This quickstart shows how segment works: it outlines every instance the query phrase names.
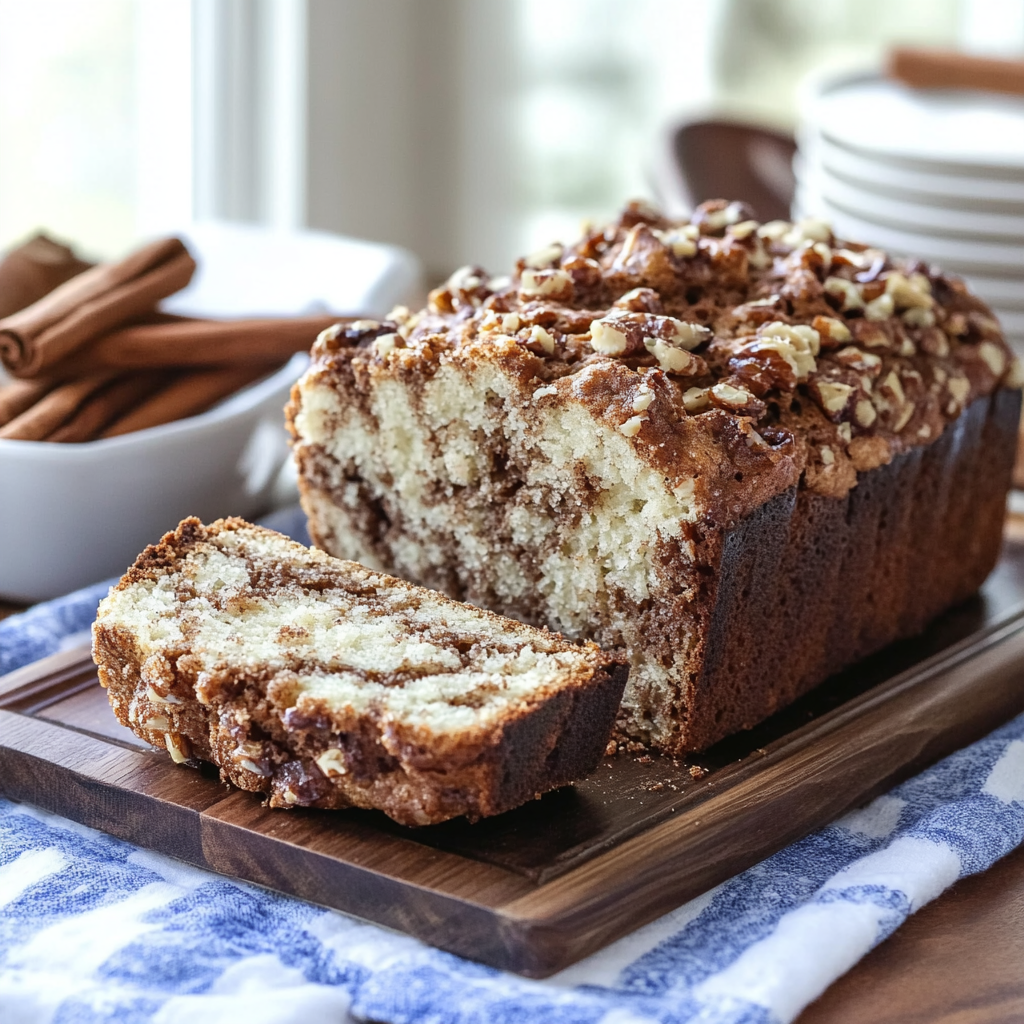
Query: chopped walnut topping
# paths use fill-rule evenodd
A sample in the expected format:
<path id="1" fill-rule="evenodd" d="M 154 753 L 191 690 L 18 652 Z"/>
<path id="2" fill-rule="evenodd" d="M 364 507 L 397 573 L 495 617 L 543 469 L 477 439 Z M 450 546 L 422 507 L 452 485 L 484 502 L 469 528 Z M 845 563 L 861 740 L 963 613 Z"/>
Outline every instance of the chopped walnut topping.
<path id="1" fill-rule="evenodd" d="M 831 227 L 826 221 L 814 218 L 806 218 L 797 222 L 781 237 L 783 244 L 796 248 L 805 242 L 817 243 L 815 242 L 828 243 L 832 237 Z"/>
<path id="2" fill-rule="evenodd" d="M 877 413 L 871 401 L 865 399 L 861 399 L 856 403 L 854 415 L 855 420 L 860 427 L 867 429 L 874 423 L 877 418 Z"/>
<path id="3" fill-rule="evenodd" d="M 712 334 L 710 329 L 696 323 L 682 321 L 669 317 L 664 317 L 668 330 L 660 335 L 675 346 L 691 351 L 710 339 Z"/>
<path id="4" fill-rule="evenodd" d="M 967 377 L 959 376 L 949 378 L 946 386 L 955 403 L 959 406 L 963 406 L 968 398 L 970 391 L 970 382 Z"/>
<path id="5" fill-rule="evenodd" d="M 930 310 L 934 304 L 934 300 L 931 294 L 931 284 L 927 277 L 919 273 L 912 274 L 908 277 L 897 271 L 891 271 L 885 281 L 885 294 L 891 296 L 895 308 L 899 310 L 917 308 Z"/>
<path id="6" fill-rule="evenodd" d="M 924 328 L 935 326 L 935 315 L 932 309 L 920 307 L 912 307 L 901 313 L 901 318 L 906 325 L 911 327 Z"/>
<path id="7" fill-rule="evenodd" d="M 758 332 L 758 344 L 764 348 L 774 349 L 789 364 L 798 380 L 805 380 L 816 368 L 815 358 L 820 352 L 820 336 L 814 328 L 804 325 L 791 326 L 777 321 L 763 325 Z"/>
<path id="8" fill-rule="evenodd" d="M 892 429 L 894 433 L 899 433 L 904 429 L 916 410 L 915 402 L 906 402 L 893 424 Z"/>
<path id="9" fill-rule="evenodd" d="M 1003 381 L 1003 386 L 1012 389 L 1019 389 L 1024 387 L 1024 365 L 1019 358 L 1013 358 Z"/>
<path id="10" fill-rule="evenodd" d="M 644 313 L 616 312 L 590 323 L 591 346 L 596 352 L 613 356 L 635 354 L 645 349 L 655 356 L 663 369 L 678 373 L 697 372 L 704 364 L 698 357 L 690 355 L 690 351 L 710 338 L 710 331 L 701 325 L 684 322 L 671 317 Z"/>
<path id="11" fill-rule="evenodd" d="M 703 388 L 693 387 L 684 392 L 683 397 L 684 408 L 687 412 L 692 414 L 701 412 L 710 407 L 710 398 L 709 389 Z"/>
<path id="12" fill-rule="evenodd" d="M 841 311 L 846 312 L 863 309 L 865 305 L 863 297 L 859 289 L 854 283 L 843 278 L 833 276 L 827 278 L 824 283 L 824 293 L 839 299 Z"/>
<path id="13" fill-rule="evenodd" d="M 950 351 L 950 344 L 945 332 L 935 327 L 926 327 L 922 332 L 920 338 L 920 347 L 926 354 L 943 358 L 949 357 Z M 903 314 L 905 320 L 907 314 Z"/>
<path id="14" fill-rule="evenodd" d="M 717 232 L 748 219 L 750 211 L 746 204 L 739 202 L 733 202 L 726 204 L 722 204 L 718 201 L 711 201 L 702 204 L 694 213 L 694 219 L 701 229 L 709 233 Z"/>
<path id="15" fill-rule="evenodd" d="M 780 240 L 792 230 L 793 226 L 790 222 L 782 220 L 774 220 L 761 225 L 757 230 L 757 236 L 770 242 L 776 242 Z"/>
<path id="16" fill-rule="evenodd" d="M 646 380 L 640 385 L 632 404 L 633 411 L 637 413 L 645 412 L 650 406 L 655 398 L 655 394 L 651 389 Z"/>
<path id="17" fill-rule="evenodd" d="M 382 358 L 392 351 L 397 347 L 401 347 L 404 343 L 400 335 L 396 333 L 389 333 L 377 337 L 374 341 L 372 346 L 375 354 Z"/>
<path id="18" fill-rule="evenodd" d="M 864 307 L 864 314 L 867 319 L 872 320 L 885 320 L 892 316 L 895 310 L 895 303 L 891 294 L 887 293 L 883 293 L 876 298 L 866 303 Z"/>
<path id="19" fill-rule="evenodd" d="M 881 384 L 881 389 L 889 392 L 892 396 L 897 406 L 902 406 L 906 400 L 904 391 L 901 380 L 895 370 L 892 369 Z"/>
<path id="20" fill-rule="evenodd" d="M 744 388 L 736 387 L 725 382 L 719 382 L 710 389 L 710 399 L 712 403 L 729 411 L 738 412 L 754 415 L 764 409 L 764 404 L 757 399 L 752 393 Z"/>
<path id="21" fill-rule="evenodd" d="M 453 272 L 446 283 L 446 287 L 451 291 L 471 291 L 477 289 L 484 283 L 484 277 L 476 267 L 466 265 Z"/>
<path id="22" fill-rule="evenodd" d="M 168 731 L 165 734 L 165 745 L 172 759 L 176 763 L 182 763 L 189 760 L 192 756 L 191 745 L 188 739 L 184 736 L 178 733 Z"/>
<path id="23" fill-rule="evenodd" d="M 569 273 L 561 269 L 545 270 L 525 269 L 521 275 L 520 294 L 525 298 L 546 298 L 554 300 L 567 301 L 573 295 L 573 280 Z"/>
<path id="24" fill-rule="evenodd" d="M 317 337 L 316 344 L 324 344 L 336 341 L 340 337 L 344 330 L 344 325 L 340 323 L 336 323 L 324 329 Z"/>
<path id="25" fill-rule="evenodd" d="M 628 437 L 633 437 L 638 433 L 646 417 L 635 415 L 627 420 L 618 427 L 619 431 L 624 435 Z"/>
<path id="26" fill-rule="evenodd" d="M 727 232 L 728 235 L 738 240 L 742 240 L 756 233 L 760 225 L 758 221 L 754 220 L 747 220 L 730 226 Z"/>
<path id="27" fill-rule="evenodd" d="M 685 258 L 695 256 L 698 250 L 696 239 L 700 236 L 699 228 L 695 225 L 683 225 L 683 226 L 670 229 L 664 231 L 656 229 L 652 232 L 661 242 L 669 248 L 676 257 Z"/>
<path id="28" fill-rule="evenodd" d="M 245 770 L 262 777 L 270 777 L 273 773 L 270 769 L 256 762 L 249 758 L 243 757 L 238 760 L 238 764 Z"/>
<path id="29" fill-rule="evenodd" d="M 1000 347 L 989 341 L 984 341 L 978 347 L 978 355 L 994 376 L 1001 377 L 1006 367 L 1006 356 Z"/>
<path id="30" fill-rule="evenodd" d="M 945 329 L 946 333 L 955 338 L 964 336 L 970 331 L 969 323 L 966 314 L 958 311 L 950 314 L 947 319 L 945 325 Z"/>
<path id="31" fill-rule="evenodd" d="M 628 389 L 614 401 L 616 429 L 629 438 L 641 434 L 668 457 L 675 413 L 723 409 L 743 417 L 734 424 L 754 450 L 807 467 L 803 486 L 838 495 L 856 473 L 847 448 L 856 441 L 860 467 L 913 443 L 933 440 L 976 394 L 987 394 L 998 380 L 1024 382 L 1024 369 L 1012 362 L 996 321 L 962 282 L 916 262 L 891 259 L 882 251 L 835 239 L 827 222 L 812 219 L 759 224 L 743 205 L 714 200 L 701 205 L 686 224 L 631 205 L 612 226 L 591 230 L 571 247 L 549 246 L 519 262 L 517 284 L 497 290 L 496 281 L 472 266 L 456 273 L 419 321 L 403 309 L 362 336 L 349 327 L 325 356 L 353 348 L 379 354 L 407 344 L 436 363 L 480 336 L 493 340 L 495 352 L 523 358 L 523 348 L 551 362 L 525 392 L 539 402 L 571 394 L 607 396 L 611 387 Z M 658 412 L 645 432 L 639 429 L 652 408 Z M 405 352 L 386 356 L 390 362 L 408 360 Z M 572 387 L 551 383 L 555 375 Z"/>
<path id="32" fill-rule="evenodd" d="M 173 705 L 183 703 L 179 697 L 169 694 L 162 694 L 152 685 L 148 685 L 146 692 L 147 699 L 154 703 L 160 704 Z"/>
<path id="33" fill-rule="evenodd" d="M 347 330 L 354 334 L 360 334 L 369 333 L 380 329 L 382 325 L 379 321 L 367 319 L 362 319 L 354 321 L 348 325 Z M 339 324 L 327 329 L 324 334 L 328 331 L 334 331 L 330 338 L 336 338 L 340 331 L 346 330 L 345 325 Z"/>
<path id="34" fill-rule="evenodd" d="M 590 330 L 591 337 L 590 344 L 594 351 L 606 355 L 620 355 L 626 352 L 629 344 L 629 340 L 625 329 L 610 318 L 591 321 Z"/>
<path id="35" fill-rule="evenodd" d="M 550 268 L 558 264 L 562 258 L 563 246 L 559 243 L 553 243 L 533 253 L 524 259 L 524 267 L 539 270 Z"/>
<path id="36" fill-rule="evenodd" d="M 865 352 L 853 346 L 849 346 L 835 353 L 833 359 L 845 366 L 860 372 L 868 373 L 872 377 L 877 375 L 882 369 L 882 359 L 873 353 Z"/>
<path id="37" fill-rule="evenodd" d="M 662 304 L 658 293 L 650 288 L 639 287 L 631 290 L 623 295 L 613 303 L 614 308 L 635 312 L 658 314 L 662 312 Z"/>
<path id="38" fill-rule="evenodd" d="M 842 383 L 826 381 L 817 381 L 816 390 L 819 397 L 821 406 L 825 412 L 834 415 L 840 414 L 845 408 L 854 390 L 852 386 Z"/>
<path id="39" fill-rule="evenodd" d="M 837 318 L 824 316 L 816 316 L 812 322 L 812 327 L 818 331 L 822 347 L 834 347 L 852 340 L 852 335 L 846 324 Z"/>
<path id="40" fill-rule="evenodd" d="M 661 338 L 644 338 L 645 347 L 657 360 L 660 367 L 666 372 L 696 376 L 706 371 L 706 365 L 701 358 L 682 348 L 675 347 Z"/>
<path id="41" fill-rule="evenodd" d="M 529 343 L 538 346 L 546 355 L 552 355 L 555 351 L 555 339 L 546 329 L 539 325 L 535 325 L 530 329 L 529 338 Z"/>
<path id="42" fill-rule="evenodd" d="M 324 774 L 329 777 L 348 774 L 348 769 L 342 751 L 336 748 L 329 748 L 315 759 L 317 765 Z"/>

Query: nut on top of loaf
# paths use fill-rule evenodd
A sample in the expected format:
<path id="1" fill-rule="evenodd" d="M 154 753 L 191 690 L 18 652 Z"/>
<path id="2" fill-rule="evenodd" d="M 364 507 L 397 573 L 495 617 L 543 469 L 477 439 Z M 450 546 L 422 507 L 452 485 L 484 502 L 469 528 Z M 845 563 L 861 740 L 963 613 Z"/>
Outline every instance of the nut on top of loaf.
<path id="1" fill-rule="evenodd" d="M 354 376 L 355 391 L 369 396 L 373 378 L 429 379 L 448 362 L 484 369 L 489 363 L 529 391 L 532 408 L 577 403 L 628 441 L 639 458 L 664 475 L 668 488 L 696 488 L 697 504 L 724 509 L 734 521 L 797 481 L 824 495 L 840 497 L 856 484 L 857 474 L 888 462 L 902 450 L 934 441 L 973 399 L 1024 382 L 992 312 L 957 279 L 921 262 L 895 260 L 879 249 L 837 238 L 820 220 L 757 222 L 743 203 L 713 200 L 699 206 L 689 221 L 669 220 L 644 203 L 633 202 L 607 227 L 589 229 L 573 245 L 554 244 L 518 262 L 513 277 L 493 278 L 478 267 L 461 268 L 430 295 L 427 308 L 418 313 L 396 308 L 385 322 L 365 321 L 324 331 L 314 347 L 313 374 Z"/>

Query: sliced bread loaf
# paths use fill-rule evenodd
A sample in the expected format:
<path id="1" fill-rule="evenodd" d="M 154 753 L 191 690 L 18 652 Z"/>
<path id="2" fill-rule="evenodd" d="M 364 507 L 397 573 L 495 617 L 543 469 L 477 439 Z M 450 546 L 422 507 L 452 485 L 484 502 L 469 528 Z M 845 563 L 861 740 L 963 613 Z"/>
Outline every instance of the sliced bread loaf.
<path id="1" fill-rule="evenodd" d="M 175 761 L 207 760 L 219 766 L 223 778 L 246 790 L 266 792 L 273 807 L 378 808 L 405 825 L 425 825 L 464 814 L 472 819 L 504 811 L 593 771 L 606 745 L 626 680 L 626 667 L 592 643 L 575 645 L 556 633 L 531 628 L 291 541 L 278 533 L 232 518 L 204 525 L 190 518 L 143 553 L 101 605 L 94 628 L 94 657 L 117 718 L 146 741 L 167 749 Z"/>

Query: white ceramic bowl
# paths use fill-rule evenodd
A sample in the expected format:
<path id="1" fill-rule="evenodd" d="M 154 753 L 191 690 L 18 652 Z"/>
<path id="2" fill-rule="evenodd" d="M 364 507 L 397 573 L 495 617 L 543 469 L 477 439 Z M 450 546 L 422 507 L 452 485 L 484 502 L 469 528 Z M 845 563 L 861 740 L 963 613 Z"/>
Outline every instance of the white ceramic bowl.
<path id="1" fill-rule="evenodd" d="M 275 374 L 245 389 L 204 414 L 133 434 L 82 444 L 61 444 L 0 440 L 0 597 L 9 601 L 30 603 L 55 596 L 124 571 L 138 553 L 189 514 L 207 520 L 230 514 L 249 516 L 267 510 L 274 483 L 289 450 L 280 422 L 290 388 L 309 359 L 301 353 Z"/>
<path id="2" fill-rule="evenodd" d="M 0 440 L 0 600 L 28 603 L 50 598 L 123 572 L 137 554 L 189 514 L 207 521 L 225 515 L 255 516 L 272 508 L 279 476 L 289 463 L 282 413 L 291 387 L 309 360 L 301 353 L 274 374 L 254 384 L 201 415 L 119 437 L 77 445 Z M 183 232 L 201 264 L 195 282 L 171 304 L 175 311 L 209 316 L 290 315 L 312 312 L 383 314 L 395 303 L 415 298 L 420 269 L 414 256 L 402 250 L 315 232 L 277 233 L 240 225 L 203 224 Z"/>

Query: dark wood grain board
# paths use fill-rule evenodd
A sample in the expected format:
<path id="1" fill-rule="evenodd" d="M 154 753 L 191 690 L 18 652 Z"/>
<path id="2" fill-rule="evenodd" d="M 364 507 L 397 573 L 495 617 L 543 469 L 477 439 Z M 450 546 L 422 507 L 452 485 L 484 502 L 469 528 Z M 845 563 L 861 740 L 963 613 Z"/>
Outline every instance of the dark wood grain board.
<path id="1" fill-rule="evenodd" d="M 591 778 L 500 817 L 472 825 L 456 821 L 425 829 L 407 829 L 374 812 L 270 811 L 258 797 L 222 786 L 214 772 L 175 766 L 163 752 L 153 751 L 114 720 L 85 650 L 62 653 L 0 679 L 0 792 L 197 865 L 267 886 L 415 934 L 429 942 L 483 962 L 535 976 L 548 975 L 697 895 L 983 734 L 1024 708 L 1024 541 L 1010 535 L 1001 563 L 979 596 L 936 621 L 922 637 L 892 647 L 841 675 L 751 732 L 731 738 L 691 762 L 626 753 L 607 759 Z"/>

